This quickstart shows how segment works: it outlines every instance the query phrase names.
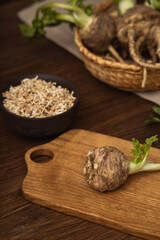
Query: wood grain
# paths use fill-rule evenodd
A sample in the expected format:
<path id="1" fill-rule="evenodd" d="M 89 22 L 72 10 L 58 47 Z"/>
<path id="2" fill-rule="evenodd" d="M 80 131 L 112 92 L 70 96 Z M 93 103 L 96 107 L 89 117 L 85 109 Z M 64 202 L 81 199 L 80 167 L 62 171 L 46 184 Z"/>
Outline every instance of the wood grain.
<path id="1" fill-rule="evenodd" d="M 2 0 L 0 3 L 0 52 L 0 89 L 6 84 L 6 82 L 27 74 L 36 73 L 46 73 L 59 75 L 69 79 L 78 85 L 80 96 L 80 103 L 77 117 L 71 128 L 76 128 L 90 130 L 128 140 L 134 137 L 138 139 L 142 142 L 148 137 L 160 133 L 160 124 L 155 124 L 147 126 L 143 123 L 151 115 L 153 103 L 146 101 L 132 93 L 117 90 L 106 85 L 96 80 L 85 68 L 82 62 L 49 40 L 44 39 L 43 45 L 28 41 L 21 35 L 18 25 L 20 22 L 16 15 L 18 11 L 32 4 L 34 0 Z M 46 139 L 35 139 L 25 138 L 16 134 L 8 129 L 0 113 L 0 215 L 0 239 L 5 240 L 70 240 L 74 239 L 79 240 L 105 240 L 142 240 L 142 238 L 127 234 L 121 231 L 116 230 L 94 223 L 90 222 L 52 210 L 40 206 L 26 200 L 23 196 L 21 190 L 22 183 L 27 171 L 24 159 L 24 155 L 27 150 L 36 146 L 53 140 L 55 136 Z M 160 148 L 160 141 L 153 146 Z"/>
<path id="2" fill-rule="evenodd" d="M 125 140 L 93 132 L 75 129 L 67 132 L 63 134 L 56 139 L 48 143 L 31 149 L 26 153 L 25 157 L 28 169 L 27 175 L 23 183 L 22 190 L 25 198 L 40 205 L 97 223 L 138 236 L 148 239 L 156 239 L 160 238 L 160 217 L 159 213 L 160 209 L 159 203 L 160 195 L 159 187 L 160 179 L 160 172 L 145 173 L 141 173 L 130 176 L 126 183 L 117 190 L 106 193 L 100 193 L 92 189 L 86 182 L 82 173 L 85 162 L 85 155 L 94 148 L 99 146 L 114 146 L 124 153 L 130 158 L 130 150 L 132 147 L 132 143 Z M 159 157 L 160 153 L 159 149 L 152 148 L 150 154 L 150 161 L 155 162 L 160 162 Z M 41 156 L 52 158 L 52 160 L 46 163 L 35 163 L 34 159 Z"/>

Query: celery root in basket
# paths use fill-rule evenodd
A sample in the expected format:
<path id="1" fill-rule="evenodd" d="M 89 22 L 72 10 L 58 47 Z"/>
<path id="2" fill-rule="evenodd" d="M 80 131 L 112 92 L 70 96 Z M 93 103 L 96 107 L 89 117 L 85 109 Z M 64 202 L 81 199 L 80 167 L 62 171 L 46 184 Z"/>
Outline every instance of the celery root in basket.
<path id="1" fill-rule="evenodd" d="M 113 57 L 120 62 L 133 63 L 146 68 L 160 69 L 160 10 L 159 12 L 160 6 L 159 0 L 114 0 L 113 4 L 108 8 L 103 11 L 94 12 L 92 9 L 92 5 L 85 5 L 83 0 L 68 0 L 68 4 L 53 2 L 40 6 L 37 10 L 31 26 L 23 24 L 19 25 L 24 36 L 32 38 L 45 35 L 45 27 L 54 27 L 64 22 L 68 23 L 72 26 L 78 26 L 81 38 L 85 46 L 94 53 L 102 55 L 106 58 L 106 53 L 110 52 Z M 56 8 L 65 10 L 65 13 L 59 13 Z M 115 8 L 113 12 L 111 12 L 111 7 Z"/>
<path id="2" fill-rule="evenodd" d="M 117 36 L 120 42 L 128 47 L 130 55 L 134 62 L 141 66 L 150 68 L 159 69 L 160 67 L 159 63 L 155 64 L 160 58 L 160 11 L 156 10 L 144 5 L 138 5 L 134 7 L 129 9 L 128 9 L 122 17 L 117 25 Z M 151 59 L 147 62 L 144 56 L 143 58 L 142 52 L 149 55 Z"/>
<path id="3" fill-rule="evenodd" d="M 63 22 L 69 23 L 73 26 L 74 25 L 78 27 L 80 32 L 81 37 L 84 43 L 88 48 L 94 52 L 102 53 L 107 51 L 109 45 L 112 40 L 115 36 L 116 32 L 116 28 L 114 18 L 113 18 L 107 14 L 102 12 L 93 14 L 92 7 L 91 5 L 84 5 L 82 0 L 68 0 L 69 4 L 51 2 L 51 3 L 43 5 L 37 9 L 35 18 L 33 19 L 31 27 L 21 23 L 20 27 L 23 34 L 25 36 L 32 38 L 38 35 L 44 35 L 45 33 L 44 29 L 46 26 L 51 27 L 57 26 Z M 59 13 L 55 9 L 59 8 L 68 11 L 65 13 Z"/>

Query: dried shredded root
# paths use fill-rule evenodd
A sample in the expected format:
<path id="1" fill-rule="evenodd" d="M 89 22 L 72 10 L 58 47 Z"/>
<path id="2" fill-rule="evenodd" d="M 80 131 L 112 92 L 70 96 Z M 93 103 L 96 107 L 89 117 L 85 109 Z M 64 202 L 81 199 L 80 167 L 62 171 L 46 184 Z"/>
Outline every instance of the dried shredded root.
<path id="1" fill-rule="evenodd" d="M 41 118 L 48 117 L 60 114 L 66 111 L 72 107 L 74 103 L 75 99 L 73 90 L 71 93 L 67 89 L 60 86 L 56 86 L 56 82 L 47 82 L 41 79 L 38 79 L 38 76 L 32 79 L 27 78 L 21 81 L 21 84 L 15 87 L 11 86 L 9 90 L 3 93 L 3 97 L 5 98 L 3 102 L 5 108 L 10 111 L 20 116 L 32 118 Z"/>

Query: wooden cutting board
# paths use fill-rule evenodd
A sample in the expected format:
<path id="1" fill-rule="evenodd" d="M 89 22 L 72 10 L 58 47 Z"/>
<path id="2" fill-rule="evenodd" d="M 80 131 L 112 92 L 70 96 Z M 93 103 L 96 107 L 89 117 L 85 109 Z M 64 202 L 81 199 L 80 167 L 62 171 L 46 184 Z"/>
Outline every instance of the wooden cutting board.
<path id="1" fill-rule="evenodd" d="M 83 130 L 74 129 L 63 134 L 56 139 L 48 143 L 31 149 L 26 153 L 25 158 L 28 169 L 27 175 L 23 182 L 22 189 L 25 198 L 33 202 L 46 207 L 72 215 L 124 232 L 149 239 L 160 239 L 160 171 L 139 173 L 129 176 L 128 180 L 118 189 L 114 191 L 102 193 L 96 191 L 87 184 L 83 175 L 83 168 L 85 161 L 85 157 L 88 152 L 94 148 L 107 145 L 114 146 L 123 152 L 131 159 L 129 150 L 133 147 L 131 142 L 113 137 Z M 151 148 L 150 155 L 150 160 L 154 162 L 160 162 L 160 149 Z M 52 157 L 51 161 L 43 163 L 39 163 L 32 161 L 41 156 L 48 159 Z"/>

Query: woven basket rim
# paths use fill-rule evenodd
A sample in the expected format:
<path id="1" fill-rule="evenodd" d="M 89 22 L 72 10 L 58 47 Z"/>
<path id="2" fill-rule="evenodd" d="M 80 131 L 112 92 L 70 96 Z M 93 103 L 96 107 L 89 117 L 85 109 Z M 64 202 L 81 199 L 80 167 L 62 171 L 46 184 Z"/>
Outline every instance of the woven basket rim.
<path id="1" fill-rule="evenodd" d="M 113 62 L 102 58 L 102 57 L 95 54 L 90 51 L 83 45 L 80 35 L 79 30 L 77 27 L 75 30 L 75 42 L 77 46 L 78 47 L 80 52 L 84 54 L 87 58 L 103 66 L 114 68 L 117 68 L 123 70 L 128 70 L 137 72 L 142 71 L 143 71 L 143 67 L 131 64 L 117 62 Z"/>

